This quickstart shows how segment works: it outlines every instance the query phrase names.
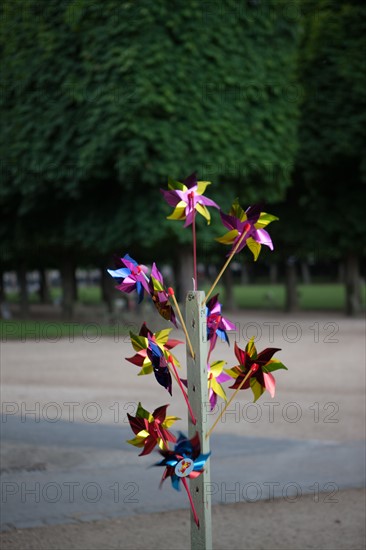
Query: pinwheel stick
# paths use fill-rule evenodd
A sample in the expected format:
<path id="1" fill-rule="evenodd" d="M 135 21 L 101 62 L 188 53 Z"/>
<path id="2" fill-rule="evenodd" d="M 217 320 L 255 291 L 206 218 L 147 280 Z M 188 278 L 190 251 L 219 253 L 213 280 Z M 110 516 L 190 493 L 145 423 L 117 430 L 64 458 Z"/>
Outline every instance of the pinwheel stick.
<path id="1" fill-rule="evenodd" d="M 186 337 L 188 346 L 192 357 L 194 359 L 195 355 L 189 336 L 186 325 L 183 318 L 182 314 L 175 296 L 174 290 L 170 287 L 168 289 L 168 293 L 171 298 L 172 298 L 179 317 L 182 327 Z"/>
<path id="2" fill-rule="evenodd" d="M 180 388 L 186 402 L 191 418 L 193 424 L 196 425 L 196 419 L 191 406 L 185 389 L 184 388 L 177 371 L 174 362 L 172 358 L 170 356 L 169 361 L 173 370 L 174 376 Z"/>
<path id="3" fill-rule="evenodd" d="M 239 248 L 248 232 L 250 229 L 250 225 L 248 224 L 247 223 L 242 234 L 240 238 L 237 242 L 221 270 L 211 287 L 206 296 L 204 304 L 205 303 L 207 303 L 208 299 L 212 293 L 222 276 L 229 264 Z"/>
<path id="4" fill-rule="evenodd" d="M 198 283 L 197 276 L 197 254 L 196 233 L 196 214 L 194 210 L 193 216 L 192 229 L 193 249 L 193 258 L 194 278 L 194 289 L 196 292 Z"/>
<path id="5" fill-rule="evenodd" d="M 194 517 L 195 522 L 198 528 L 199 528 L 199 520 L 193 501 L 192 497 L 186 478 L 183 477 L 182 480 L 183 485 L 187 493 L 191 507 L 192 512 Z"/>
<path id="6" fill-rule="evenodd" d="M 245 383 L 252 373 L 253 369 L 251 368 L 238 387 L 232 395 L 231 397 L 221 412 L 208 432 L 207 431 L 206 438 L 207 438 L 211 435 L 214 429 L 220 420 L 231 403 L 239 391 L 243 387 Z"/>

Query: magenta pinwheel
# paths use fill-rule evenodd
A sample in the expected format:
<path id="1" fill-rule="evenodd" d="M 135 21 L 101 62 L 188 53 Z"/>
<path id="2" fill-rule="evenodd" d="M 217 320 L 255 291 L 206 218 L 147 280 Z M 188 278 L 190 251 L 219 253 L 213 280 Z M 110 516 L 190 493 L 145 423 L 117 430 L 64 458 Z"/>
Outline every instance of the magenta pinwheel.
<path id="1" fill-rule="evenodd" d="M 160 449 L 168 449 L 168 441 L 175 443 L 176 437 L 167 429 L 171 426 L 180 418 L 173 416 L 166 416 L 166 413 L 168 405 L 160 406 L 151 413 L 144 409 L 139 402 L 135 417 L 129 414 L 127 414 L 130 425 L 132 430 L 136 436 L 135 438 L 127 441 L 130 444 L 143 449 L 139 456 L 150 454 L 157 444 Z"/>
<path id="2" fill-rule="evenodd" d="M 271 373 L 279 369 L 288 369 L 281 362 L 276 359 L 272 359 L 273 355 L 281 349 L 277 348 L 267 348 L 258 354 L 254 343 L 254 337 L 248 343 L 244 351 L 235 344 L 235 354 L 240 364 L 225 371 L 233 378 L 235 378 L 235 382 L 229 389 L 246 389 L 251 388 L 253 392 L 255 401 L 267 390 L 273 399 L 275 392 L 275 379 Z M 242 384 L 244 379 L 248 376 L 247 380 Z"/>
<path id="3" fill-rule="evenodd" d="M 203 195 L 210 182 L 204 181 L 197 181 L 196 173 L 193 173 L 182 182 L 183 183 L 170 179 L 168 181 L 169 191 L 160 189 L 167 203 L 174 208 L 173 213 L 167 218 L 174 220 L 185 220 L 184 228 L 193 223 L 196 211 L 203 216 L 207 221 L 209 225 L 211 217 L 207 207 L 213 207 L 219 209 L 219 206 L 212 200 Z"/>
<path id="4" fill-rule="evenodd" d="M 137 263 L 137 262 L 127 254 L 122 258 L 120 258 L 121 265 L 126 266 L 113 270 L 109 269 L 107 270 L 110 275 L 117 280 L 118 284 L 116 288 L 123 292 L 130 293 L 136 290 L 138 297 L 138 302 L 140 303 L 144 296 L 144 290 L 149 291 L 149 286 L 148 284 L 149 280 L 146 274 L 147 270 L 147 267 Z"/>
<path id="5" fill-rule="evenodd" d="M 229 245 L 233 245 L 230 255 L 234 250 L 237 254 L 247 245 L 253 254 L 255 261 L 258 258 L 262 245 L 266 245 L 273 251 L 273 244 L 270 236 L 264 228 L 272 221 L 279 220 L 276 216 L 262 212 L 260 205 L 250 206 L 245 212 L 236 200 L 232 205 L 230 212 L 226 214 L 220 211 L 220 215 L 223 223 L 229 230 L 225 235 L 216 239 L 218 242 Z M 234 248 L 239 244 L 236 250 Z"/>
<path id="6" fill-rule="evenodd" d="M 208 356 L 209 357 L 216 344 L 218 336 L 229 344 L 229 339 L 226 331 L 236 331 L 236 325 L 222 316 L 221 311 L 222 307 L 218 299 L 219 294 L 217 294 L 208 301 L 206 305 L 207 327 L 207 339 L 210 344 Z"/>
<path id="7" fill-rule="evenodd" d="M 171 321 L 177 328 L 177 323 L 175 314 L 173 309 L 169 301 L 169 295 L 164 283 L 163 277 L 161 273 L 157 268 L 155 263 L 153 263 L 150 279 L 149 285 L 149 289 L 151 297 L 156 308 L 160 315 L 165 319 Z"/>

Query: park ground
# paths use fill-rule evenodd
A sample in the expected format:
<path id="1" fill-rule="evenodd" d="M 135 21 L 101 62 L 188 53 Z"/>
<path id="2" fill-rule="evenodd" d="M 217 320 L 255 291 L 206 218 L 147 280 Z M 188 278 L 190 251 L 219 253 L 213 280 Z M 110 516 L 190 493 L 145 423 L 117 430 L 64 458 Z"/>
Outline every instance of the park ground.
<path id="1" fill-rule="evenodd" d="M 363 318 L 348 319 L 337 313 L 309 312 L 287 317 L 284 313 L 246 312 L 236 315 L 238 346 L 244 347 L 246 338 L 256 335 L 258 350 L 269 345 L 283 349 L 278 355 L 290 370 L 276 372 L 277 390 L 274 400 L 264 395 L 256 405 L 249 405 L 250 395 L 240 396 L 224 422 L 220 422 L 212 438 L 212 479 L 220 489 L 213 497 L 213 529 L 214 549 L 361 549 L 365 547 L 365 450 L 365 323 Z M 176 429 L 186 430 L 186 411 L 177 391 L 172 398 L 150 377 L 137 377 L 135 367 L 123 360 L 134 353 L 127 338 L 120 334 L 103 336 L 93 333 L 63 336 L 42 330 L 37 338 L 25 329 L 22 339 L 1 339 L 2 400 L 3 404 L 2 486 L 13 488 L 32 483 L 61 485 L 67 480 L 111 483 L 119 474 L 126 488 L 126 482 L 139 484 L 139 497 L 136 504 L 120 503 L 116 507 L 111 499 L 97 505 L 78 498 L 71 504 L 62 499 L 53 506 L 44 498 L 38 503 L 10 492 L 2 503 L 4 520 L 0 547 L 4 549 L 119 549 L 189 548 L 189 515 L 185 495 L 174 492 L 167 484 L 160 492 L 157 488 L 161 474 L 160 469 L 149 469 L 159 455 L 138 459 L 135 449 L 124 442 L 129 435 L 125 417 L 139 399 L 148 410 L 170 402 L 169 413 L 181 417 Z M 215 357 L 227 360 L 229 365 L 234 362 L 232 347 L 220 343 Z M 272 494 L 264 492 L 257 498 L 246 488 L 267 487 L 270 482 L 280 489 Z M 176 348 L 184 369 L 184 348 Z M 231 489 L 238 483 L 238 500 Z M 174 330 L 172 337 L 182 338 L 182 333 Z"/>

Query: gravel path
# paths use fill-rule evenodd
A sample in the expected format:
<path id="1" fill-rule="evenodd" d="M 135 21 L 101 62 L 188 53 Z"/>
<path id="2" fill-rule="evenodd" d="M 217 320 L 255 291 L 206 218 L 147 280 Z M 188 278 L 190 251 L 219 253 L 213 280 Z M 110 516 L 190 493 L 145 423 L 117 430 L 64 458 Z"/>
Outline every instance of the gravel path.
<path id="1" fill-rule="evenodd" d="M 161 473 L 145 469 L 157 459 L 137 459 L 134 449 L 124 443 L 127 433 L 126 414 L 134 411 L 138 400 L 149 410 L 170 402 L 169 412 L 183 418 L 175 427 L 186 431 L 186 409 L 177 391 L 172 398 L 149 376 L 137 377 L 137 368 L 123 360 L 134 353 L 127 338 L 94 338 L 85 333 L 83 338 L 50 339 L 45 331 L 35 342 L 26 332 L 22 341 L 6 341 L 6 334 L 1 343 L 2 420 L 2 505 L 8 531 L 2 534 L 2 548 L 187 548 L 189 512 L 175 509 L 186 506 L 184 497 L 165 487 L 159 498 L 168 494 L 165 509 L 154 494 Z M 238 345 L 244 347 L 246 338 L 256 335 L 258 350 L 269 346 L 283 348 L 278 355 L 290 370 L 276 372 L 277 390 L 273 401 L 266 393 L 257 404 L 251 404 L 249 394 L 240 395 L 218 426 L 213 439 L 212 472 L 219 487 L 223 480 L 244 482 L 232 471 L 251 471 L 245 482 L 279 483 L 280 490 L 270 502 L 264 493 L 254 502 L 238 502 L 215 495 L 214 501 L 227 503 L 214 506 L 214 539 L 216 548 L 294 548 L 364 548 L 363 523 L 365 514 L 364 485 L 365 394 L 365 324 L 363 319 L 350 320 L 335 314 L 304 314 L 290 317 L 283 314 L 248 313 L 230 319 L 238 324 Z M 47 499 L 38 510 L 30 497 L 19 505 L 13 496 L 3 492 L 32 480 L 95 480 L 101 471 L 106 479 L 120 468 L 131 479 L 144 480 L 148 471 L 152 485 L 148 495 L 116 519 L 116 508 L 106 506 L 96 514 L 96 506 L 82 517 L 65 504 L 50 514 Z M 232 349 L 219 343 L 215 358 L 226 359 L 231 366 L 235 361 Z M 288 480 L 302 488 L 296 498 L 282 491 Z M 326 482 L 337 483 L 336 502 L 326 500 L 332 489 Z M 184 349 L 175 348 L 184 368 Z M 18 528 L 48 524 L 56 525 L 24 529 Z M 174 330 L 173 337 L 183 339 L 182 333 Z M 214 416 L 209 414 L 206 420 L 211 423 Z"/>

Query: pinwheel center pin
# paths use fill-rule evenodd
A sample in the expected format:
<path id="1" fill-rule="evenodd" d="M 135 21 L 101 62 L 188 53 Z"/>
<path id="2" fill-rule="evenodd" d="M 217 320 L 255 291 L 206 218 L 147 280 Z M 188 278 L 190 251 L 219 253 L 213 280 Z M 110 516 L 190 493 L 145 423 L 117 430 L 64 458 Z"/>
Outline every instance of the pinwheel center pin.
<path id="1" fill-rule="evenodd" d="M 260 366 L 256 363 L 254 363 L 251 367 L 251 369 L 250 369 L 252 373 L 254 373 L 258 371 L 259 367 Z"/>
<path id="2" fill-rule="evenodd" d="M 194 467 L 194 461 L 189 458 L 183 458 L 175 467 L 175 474 L 179 477 L 183 478 L 186 477 L 193 471 Z"/>

